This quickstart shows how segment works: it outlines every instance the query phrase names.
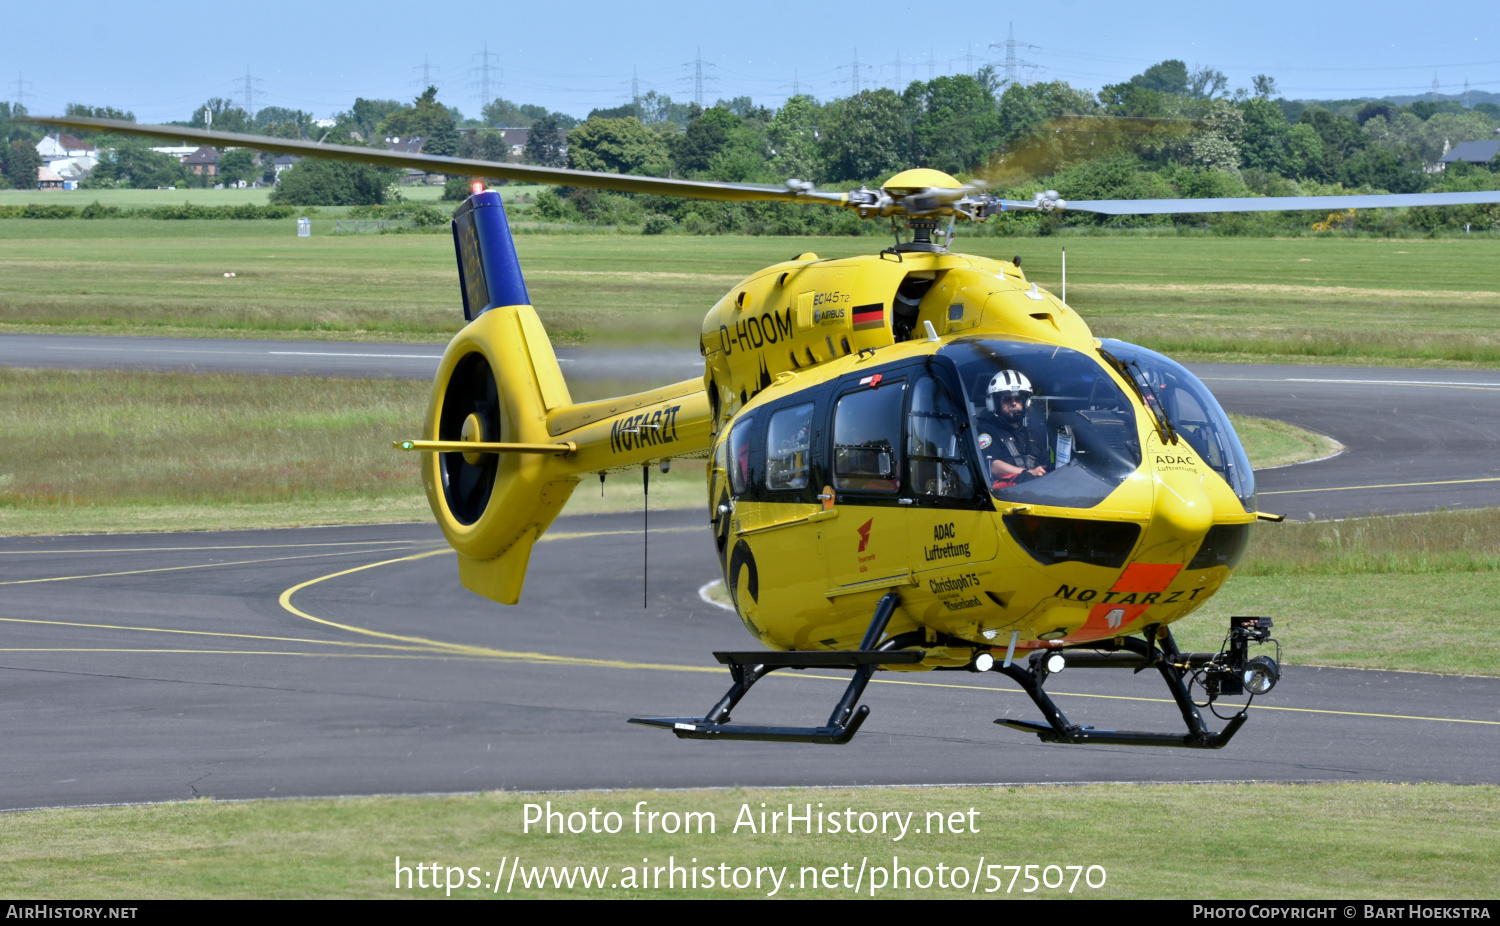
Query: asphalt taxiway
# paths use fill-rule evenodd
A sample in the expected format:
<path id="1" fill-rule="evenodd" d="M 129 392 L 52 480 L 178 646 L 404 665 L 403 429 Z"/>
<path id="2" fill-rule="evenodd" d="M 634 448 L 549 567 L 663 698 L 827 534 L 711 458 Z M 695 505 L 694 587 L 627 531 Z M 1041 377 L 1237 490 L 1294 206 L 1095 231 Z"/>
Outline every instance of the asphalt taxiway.
<path id="1" fill-rule="evenodd" d="M 522 604 L 501 608 L 460 588 L 453 559 L 435 526 L 419 524 L 217 533 L 0 538 L 0 809 L 129 801 L 509 789 L 1092 781 L 1375 780 L 1500 781 L 1494 758 L 1500 727 L 1500 679 L 1292 666 L 1224 751 L 1050 746 L 990 722 L 999 717 L 1034 718 L 1036 710 L 1015 686 L 993 673 L 881 674 L 862 698 L 873 714 L 847 747 L 685 741 L 625 722 L 629 717 L 702 713 L 724 690 L 729 676 L 708 654 L 753 645 L 735 617 L 697 594 L 719 571 L 702 511 L 653 513 L 648 607 L 641 607 L 641 517 L 630 514 L 562 518 L 535 551 Z M 1500 504 L 1500 373 L 1235 365 L 1194 365 L 1228 410 L 1292 421 L 1335 438 L 1347 449 L 1333 459 L 1259 472 L 1260 507 L 1302 518 Z M 145 339 L 76 339 L 41 364 L 39 341 L 2 336 L 0 363 L 429 377 L 440 351 L 433 346 L 264 342 L 285 353 L 254 355 L 246 342 L 170 341 L 144 363 L 125 348 Z M 1074 672 L 1055 677 L 1048 687 L 1076 722 L 1100 726 L 1176 730 L 1181 723 L 1158 680 L 1148 674 Z M 737 722 L 821 723 L 844 684 L 837 672 L 785 673 L 764 680 L 735 713 Z M 566 369 L 635 378 L 628 370 L 562 351 Z M 647 363 L 659 379 L 672 363 L 696 358 L 662 354 Z"/>

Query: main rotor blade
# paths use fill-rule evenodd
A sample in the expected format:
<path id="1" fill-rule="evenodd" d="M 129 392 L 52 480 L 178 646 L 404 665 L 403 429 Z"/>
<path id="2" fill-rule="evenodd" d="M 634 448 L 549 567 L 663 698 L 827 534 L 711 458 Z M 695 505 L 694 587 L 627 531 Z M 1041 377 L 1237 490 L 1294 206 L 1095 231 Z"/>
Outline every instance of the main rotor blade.
<path id="1" fill-rule="evenodd" d="M 1287 211 L 1311 211 L 1500 203 L 1500 191 L 1408 194 L 1365 194 L 1334 196 L 1192 199 L 1105 200 L 1099 201 L 1066 201 L 1064 210 L 1116 215 L 1137 215 Z"/>
<path id="2" fill-rule="evenodd" d="M 108 132 L 171 140 L 183 139 L 221 147 L 241 147 L 281 154 L 338 159 L 394 168 L 409 168 L 426 172 L 661 195 L 734 202 L 771 201 L 810 202 L 837 205 L 845 204 L 848 194 L 721 182 L 672 179 L 515 164 L 443 156 L 399 153 L 373 148 L 336 145 L 247 134 L 81 117 L 27 117 L 18 121 L 100 132 Z"/>

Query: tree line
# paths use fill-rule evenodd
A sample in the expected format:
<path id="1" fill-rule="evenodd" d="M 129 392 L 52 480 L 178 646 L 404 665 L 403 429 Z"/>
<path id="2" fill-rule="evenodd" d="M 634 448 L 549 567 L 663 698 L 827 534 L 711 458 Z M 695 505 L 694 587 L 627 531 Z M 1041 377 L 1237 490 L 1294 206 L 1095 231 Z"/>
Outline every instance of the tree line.
<path id="1" fill-rule="evenodd" d="M 1468 110 L 1456 101 L 1292 101 L 1278 95 L 1274 78 L 1259 74 L 1250 88 L 1230 92 L 1222 71 L 1162 61 L 1123 82 L 1091 92 L 1062 82 L 1005 83 L 994 69 L 912 82 L 902 91 L 882 87 L 827 101 L 796 95 L 773 110 L 742 96 L 704 108 L 652 92 L 618 108 L 595 109 L 584 121 L 538 106 L 495 99 L 475 120 L 440 102 L 432 86 L 411 102 L 358 99 L 328 127 L 317 127 L 310 113 L 269 107 L 251 115 L 223 98 L 210 99 L 182 124 L 344 144 L 382 145 L 386 137 L 423 136 L 425 153 L 502 161 L 515 159 L 499 127 L 529 128 L 522 162 L 600 171 L 769 184 L 793 178 L 839 187 L 877 183 L 908 166 L 930 166 L 962 178 L 986 179 L 1000 193 L 1021 199 L 1040 189 L 1055 189 L 1067 200 L 1313 194 L 1351 190 L 1379 192 L 1493 188 L 1500 164 L 1437 168 L 1440 157 L 1461 141 L 1495 137 L 1500 107 L 1486 101 Z M 864 227 L 835 210 L 768 204 L 722 204 L 566 189 L 540 195 L 535 206 L 543 219 L 621 222 L 704 231 L 836 232 Z M 323 205 L 381 202 L 390 195 L 393 172 L 309 159 L 284 176 L 275 197 L 284 202 Z M 115 150 L 96 169 L 94 183 L 152 187 L 195 182 L 146 143 L 109 139 Z M 221 159 L 220 174 L 227 181 L 268 175 L 267 159 L 232 150 Z M 1077 215 L 1067 221 L 1136 225 L 1170 223 L 1171 217 L 1100 219 Z M 1447 211 L 1454 221 L 1500 222 L 1481 209 Z M 453 178 L 451 196 L 466 196 L 465 178 Z M 15 133 L 17 124 L 0 117 L 0 132 Z M 70 112 L 103 114 L 106 110 L 69 106 Z"/>

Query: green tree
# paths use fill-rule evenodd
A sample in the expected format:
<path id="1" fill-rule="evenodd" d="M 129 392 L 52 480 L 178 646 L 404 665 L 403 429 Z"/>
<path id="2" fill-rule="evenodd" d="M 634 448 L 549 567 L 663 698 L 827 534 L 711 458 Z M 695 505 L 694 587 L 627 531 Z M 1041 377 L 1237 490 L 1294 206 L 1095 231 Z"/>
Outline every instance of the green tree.
<path id="1" fill-rule="evenodd" d="M 195 128 L 208 128 L 209 124 L 205 111 L 212 115 L 211 126 L 214 130 L 233 132 L 253 132 L 253 123 L 248 113 L 234 104 L 232 100 L 216 97 L 208 100 L 196 109 L 185 124 Z"/>
<path id="2" fill-rule="evenodd" d="M 112 185 L 143 189 L 151 189 L 174 186 L 178 181 L 186 180 L 186 171 L 178 160 L 172 156 L 151 150 L 151 142 L 139 138 L 113 139 L 100 139 L 101 149 L 107 146 L 89 179 L 99 186 Z"/>
<path id="3" fill-rule="evenodd" d="M 256 130 L 263 131 L 269 127 L 287 123 L 295 124 L 300 136 L 312 134 L 314 118 L 310 112 L 269 105 L 257 111 L 253 119 L 253 124 Z"/>
<path id="4" fill-rule="evenodd" d="M 968 170 L 982 163 L 999 144 L 1002 137 L 1002 122 L 993 96 L 971 75 L 937 77 L 928 83 L 912 82 L 902 96 L 910 124 L 905 157 L 908 164 L 926 166 L 954 174 Z"/>
<path id="5" fill-rule="evenodd" d="M 28 140 L 17 140 L 12 142 L 6 154 L 4 169 L 5 176 L 17 190 L 37 190 L 39 170 L 43 166 L 43 161 L 34 144 Z"/>
<path id="6" fill-rule="evenodd" d="M 276 189 L 269 195 L 272 204 L 331 206 L 384 204 L 386 188 L 395 181 L 397 171 L 363 164 L 317 158 L 306 158 L 282 173 Z"/>
<path id="7" fill-rule="evenodd" d="M 492 129 L 483 129 L 478 131 L 465 131 L 460 140 L 458 156 L 464 158 L 500 162 L 509 160 L 510 146 L 506 143 L 502 133 Z"/>
<path id="8" fill-rule="evenodd" d="M 437 87 L 429 86 L 411 105 L 388 113 L 378 128 L 381 135 L 406 138 L 417 136 L 424 138 L 423 153 L 446 156 L 457 154 L 459 139 L 456 123 L 450 110 L 436 100 Z"/>
<path id="9" fill-rule="evenodd" d="M 901 98 L 888 88 L 862 92 L 832 103 L 826 108 L 818 150 L 826 166 L 826 180 L 833 181 L 871 180 L 906 166 L 899 141 L 904 129 L 904 108 Z"/>
<path id="10" fill-rule="evenodd" d="M 379 126 L 390 114 L 403 109 L 403 104 L 395 100 L 369 100 L 362 98 L 357 98 L 349 111 L 338 115 L 339 124 L 350 126 L 353 131 L 357 132 L 368 142 L 379 140 Z"/>
<path id="11" fill-rule="evenodd" d="M 1386 148 L 1372 146 L 1340 164 L 1340 178 L 1345 185 L 1355 187 L 1365 187 L 1395 193 L 1411 193 L 1420 192 L 1425 184 L 1425 176 L 1420 167 L 1420 162 L 1415 166 L 1405 162 L 1394 152 Z"/>
<path id="12" fill-rule="evenodd" d="M 530 128 L 523 151 L 523 159 L 528 163 L 541 166 L 558 167 L 564 166 L 566 158 L 564 152 L 565 138 L 556 118 L 549 114 L 535 121 Z"/>
<path id="13" fill-rule="evenodd" d="M 1187 95 L 1199 99 L 1213 99 L 1223 93 L 1228 83 L 1228 78 L 1222 72 L 1204 64 L 1196 69 L 1189 76 L 1186 89 Z M 1257 83 L 1262 80 L 1270 81 L 1271 93 L 1274 93 L 1274 82 L 1260 74 L 1256 79 Z"/>
<path id="14" fill-rule="evenodd" d="M 1285 176 L 1291 176 L 1288 142 L 1290 127 L 1280 107 L 1272 101 L 1257 97 L 1242 103 L 1243 130 L 1240 144 L 1242 167 Z"/>
<path id="15" fill-rule="evenodd" d="M 587 121 L 570 132 L 568 138 L 568 166 L 577 169 L 617 173 L 659 173 L 664 171 L 669 162 L 667 146 L 661 137 L 634 118 L 596 119 Z"/>
<path id="16" fill-rule="evenodd" d="M 686 175 L 707 171 L 715 158 L 727 144 L 732 134 L 740 129 L 743 120 L 727 110 L 717 106 L 704 111 L 689 123 L 685 132 L 677 138 L 672 148 L 673 161 L 678 171 Z"/>
<path id="17" fill-rule="evenodd" d="M 1185 95 L 1189 90 L 1189 73 L 1185 63 L 1176 59 L 1170 59 L 1148 67 L 1143 73 L 1132 78 L 1130 82 L 1144 89 L 1166 94 Z"/>
<path id="18" fill-rule="evenodd" d="M 767 141 L 773 157 L 771 169 L 783 179 L 793 178 L 817 182 L 820 176 L 817 153 L 817 125 L 820 108 L 810 97 L 799 95 L 788 99 L 771 120 L 767 128 Z"/>
<path id="19" fill-rule="evenodd" d="M 136 121 L 133 112 L 120 110 L 106 106 L 95 107 L 74 103 L 68 103 L 64 112 L 69 116 L 81 116 L 87 118 L 93 118 L 132 122 Z"/>
<path id="20" fill-rule="evenodd" d="M 226 184 L 235 183 L 241 180 L 250 181 L 257 178 L 262 171 L 255 161 L 255 153 L 248 149 L 231 149 L 223 153 L 218 163 L 218 178 Z"/>

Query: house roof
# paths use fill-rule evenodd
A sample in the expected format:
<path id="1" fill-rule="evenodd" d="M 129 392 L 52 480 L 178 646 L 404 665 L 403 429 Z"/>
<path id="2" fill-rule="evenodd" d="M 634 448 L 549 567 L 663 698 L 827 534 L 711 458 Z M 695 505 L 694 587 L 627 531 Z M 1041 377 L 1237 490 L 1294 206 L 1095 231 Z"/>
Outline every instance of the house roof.
<path id="1" fill-rule="evenodd" d="M 1500 140 L 1481 140 L 1465 142 L 1456 145 L 1440 159 L 1440 163 L 1452 163 L 1461 161 L 1472 163 L 1487 163 L 1495 157 L 1500 150 Z"/>
<path id="2" fill-rule="evenodd" d="M 202 164 L 217 164 L 220 156 L 216 148 L 204 145 L 200 147 L 184 158 L 182 162 L 187 165 Z"/>
<path id="3" fill-rule="evenodd" d="M 64 178 L 53 170 L 46 166 L 41 166 L 38 170 L 38 182 L 62 182 Z"/>
<path id="4" fill-rule="evenodd" d="M 384 142 L 388 151 L 411 154 L 420 153 L 425 138 L 421 136 L 411 136 L 407 137 L 387 137 Z"/>
<path id="5" fill-rule="evenodd" d="M 69 151 L 74 151 L 83 150 L 90 151 L 95 150 L 95 146 L 78 138 L 74 135 L 63 133 L 58 138 L 60 144 Z"/>

